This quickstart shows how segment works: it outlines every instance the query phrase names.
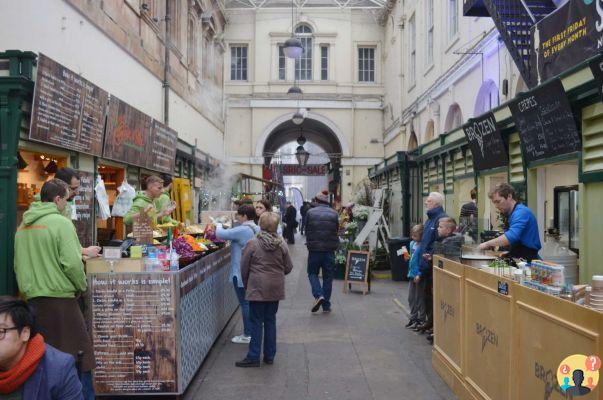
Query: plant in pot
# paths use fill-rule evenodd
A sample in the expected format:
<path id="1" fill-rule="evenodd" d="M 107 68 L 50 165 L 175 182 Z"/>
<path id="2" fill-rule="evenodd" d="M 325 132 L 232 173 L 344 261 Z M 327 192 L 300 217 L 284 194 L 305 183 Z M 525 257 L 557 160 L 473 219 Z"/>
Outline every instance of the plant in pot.
<path id="1" fill-rule="evenodd" d="M 335 266 L 333 275 L 334 279 L 343 280 L 345 276 L 345 271 L 347 259 L 347 251 L 345 248 L 337 251 L 335 258 Z"/>

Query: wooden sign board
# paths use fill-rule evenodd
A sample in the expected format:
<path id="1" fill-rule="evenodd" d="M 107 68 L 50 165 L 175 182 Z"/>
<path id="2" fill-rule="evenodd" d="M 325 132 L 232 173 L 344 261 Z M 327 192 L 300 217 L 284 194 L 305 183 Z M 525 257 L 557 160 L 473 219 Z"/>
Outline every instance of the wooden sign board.
<path id="1" fill-rule="evenodd" d="M 36 80 L 33 99 L 31 124 L 29 138 L 33 140 L 72 150 L 97 156 L 102 155 L 103 135 L 108 97 L 108 93 L 76 73 L 41 53 L 38 59 Z"/>
<path id="2" fill-rule="evenodd" d="M 153 228 L 152 219 L 146 212 L 142 211 L 137 215 L 132 216 L 133 225 L 132 235 L 136 240 L 136 244 L 153 244 Z"/>
<path id="3" fill-rule="evenodd" d="M 148 160 L 148 168 L 152 170 L 159 171 L 170 174 L 173 174 L 175 163 L 178 138 L 177 132 L 164 124 L 156 120 L 153 120 L 151 133 L 152 151 L 152 155 Z"/>
<path id="4" fill-rule="evenodd" d="M 370 291 L 370 270 L 369 266 L 370 262 L 370 252 L 366 251 L 348 251 L 344 281 L 344 294 L 350 288 L 352 283 L 364 285 L 363 288 L 363 294 L 366 294 L 366 290 Z"/>
<path id="5" fill-rule="evenodd" d="M 174 393 L 178 392 L 177 371 L 177 316 L 176 275 L 144 273 L 136 274 L 119 274 L 93 274 L 89 276 L 89 290 L 91 310 L 91 334 L 93 338 L 96 366 L 94 374 L 96 394 Z"/>
<path id="6" fill-rule="evenodd" d="M 93 245 L 93 234 L 94 220 L 93 216 L 94 206 L 94 173 L 79 171 L 77 172 L 80 177 L 80 186 L 79 191 L 74 200 L 77 219 L 73 221 L 82 247 L 88 247 Z"/>

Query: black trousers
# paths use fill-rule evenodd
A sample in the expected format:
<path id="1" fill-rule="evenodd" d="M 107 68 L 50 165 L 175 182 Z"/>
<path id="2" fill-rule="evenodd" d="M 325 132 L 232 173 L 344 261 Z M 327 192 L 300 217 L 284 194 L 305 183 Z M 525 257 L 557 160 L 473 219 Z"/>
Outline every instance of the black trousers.
<path id="1" fill-rule="evenodd" d="M 283 232 L 283 236 L 288 242 L 288 243 L 292 244 L 295 242 L 294 233 L 295 227 L 294 229 L 293 224 L 286 224 L 285 228 Z"/>
<path id="2" fill-rule="evenodd" d="M 433 277 L 434 276 L 430 275 L 425 277 L 425 282 L 424 291 L 425 289 L 424 303 L 425 309 L 424 309 L 426 316 L 426 324 L 431 327 L 433 324 Z"/>

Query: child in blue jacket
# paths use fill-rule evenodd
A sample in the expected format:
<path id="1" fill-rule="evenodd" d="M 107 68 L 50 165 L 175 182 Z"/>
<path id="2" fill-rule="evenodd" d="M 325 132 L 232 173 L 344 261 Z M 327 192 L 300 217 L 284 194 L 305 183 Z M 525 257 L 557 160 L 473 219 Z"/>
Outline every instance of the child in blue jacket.
<path id="1" fill-rule="evenodd" d="M 425 279 L 419 279 L 420 263 L 422 255 L 421 240 L 423 233 L 423 224 L 417 224 L 411 230 L 411 238 L 409 260 L 410 258 L 408 275 L 409 281 L 409 292 L 408 299 L 410 310 L 410 320 L 405 327 L 411 329 L 422 325 L 425 321 L 424 296 L 425 292 Z"/>

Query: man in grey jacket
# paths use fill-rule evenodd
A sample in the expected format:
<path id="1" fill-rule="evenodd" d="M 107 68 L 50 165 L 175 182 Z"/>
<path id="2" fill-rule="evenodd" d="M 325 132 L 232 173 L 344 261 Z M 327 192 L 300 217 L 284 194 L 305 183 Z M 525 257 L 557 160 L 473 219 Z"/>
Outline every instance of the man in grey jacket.
<path id="1" fill-rule="evenodd" d="M 331 312 L 331 304 L 330 300 L 332 288 L 333 273 L 335 261 L 335 252 L 339 246 L 339 239 L 338 235 L 339 223 L 337 212 L 330 207 L 328 192 L 322 190 L 315 198 L 314 208 L 310 209 L 306 215 L 306 244 L 309 252 L 307 272 L 315 301 L 312 307 L 311 312 L 317 312 L 322 305 L 324 314 Z M 321 268 L 323 281 L 322 286 L 318 275 Z"/>

